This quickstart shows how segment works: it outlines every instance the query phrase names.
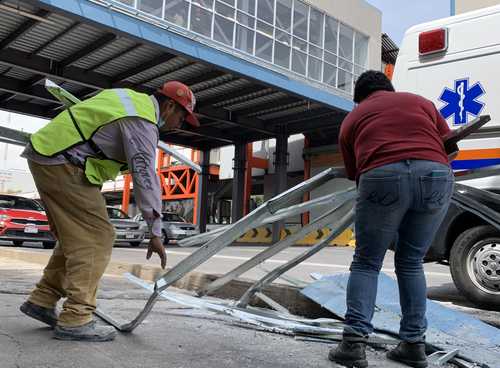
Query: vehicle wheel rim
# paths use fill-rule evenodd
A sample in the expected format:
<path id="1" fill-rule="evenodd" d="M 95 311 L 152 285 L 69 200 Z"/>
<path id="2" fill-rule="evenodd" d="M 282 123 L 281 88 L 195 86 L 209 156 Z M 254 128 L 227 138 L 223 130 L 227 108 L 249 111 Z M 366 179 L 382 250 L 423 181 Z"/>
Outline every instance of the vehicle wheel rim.
<path id="1" fill-rule="evenodd" d="M 490 242 L 477 242 L 470 250 L 467 256 L 467 271 L 470 278 L 477 287 L 488 294 L 500 295 L 500 243 Z"/>

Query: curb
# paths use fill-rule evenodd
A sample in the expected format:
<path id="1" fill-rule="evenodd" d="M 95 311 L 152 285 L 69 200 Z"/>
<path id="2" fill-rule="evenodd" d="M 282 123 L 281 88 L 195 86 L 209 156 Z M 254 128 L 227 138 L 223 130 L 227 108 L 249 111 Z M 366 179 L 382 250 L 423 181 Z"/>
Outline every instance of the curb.
<path id="1" fill-rule="evenodd" d="M 311 318 L 332 317 L 332 313 L 323 308 L 319 305 L 302 295 L 298 287 L 281 284 L 271 284 L 264 288 L 262 292 L 289 310 L 290 313 Z M 104 274 L 110 276 L 120 276 L 128 272 L 147 281 L 153 281 L 168 271 L 157 267 L 121 262 L 110 262 Z M 196 291 L 204 287 L 222 275 L 214 274 L 208 274 L 200 272 L 192 271 L 173 284 L 174 287 L 191 291 Z M 19 249 L 8 249 L 2 248 L 0 251 L 0 257 L 8 258 L 41 265 L 46 265 L 50 257 L 51 253 L 42 253 Z M 248 279 L 238 278 L 233 280 L 217 291 L 210 295 L 222 299 L 231 299 L 236 300 L 240 298 L 248 288 L 252 285 L 254 281 Z M 254 297 L 250 305 L 262 307 L 268 307 L 263 303 L 257 298 Z"/>

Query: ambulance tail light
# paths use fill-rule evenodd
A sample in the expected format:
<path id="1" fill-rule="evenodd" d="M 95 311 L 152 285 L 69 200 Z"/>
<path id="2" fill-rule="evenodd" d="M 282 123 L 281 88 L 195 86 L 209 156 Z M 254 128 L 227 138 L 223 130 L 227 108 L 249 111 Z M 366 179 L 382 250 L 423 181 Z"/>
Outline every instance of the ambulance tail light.
<path id="1" fill-rule="evenodd" d="M 445 28 L 442 28 L 424 32 L 419 34 L 419 52 L 420 56 L 438 53 L 447 50 L 448 46 L 448 30 Z"/>

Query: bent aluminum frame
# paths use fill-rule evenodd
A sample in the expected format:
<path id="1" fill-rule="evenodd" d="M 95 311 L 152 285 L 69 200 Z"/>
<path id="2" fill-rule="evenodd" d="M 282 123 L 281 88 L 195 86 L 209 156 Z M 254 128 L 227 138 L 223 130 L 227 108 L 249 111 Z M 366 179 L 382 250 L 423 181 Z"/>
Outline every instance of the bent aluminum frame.
<path id="1" fill-rule="evenodd" d="M 242 308 L 246 307 L 255 293 L 259 292 L 267 285 L 277 279 L 281 275 L 312 256 L 328 245 L 331 241 L 341 234 L 348 227 L 354 222 L 354 214 L 353 201 L 351 200 L 343 204 L 338 210 L 336 214 L 339 217 L 344 214 L 340 219 L 336 221 L 329 227 L 332 231 L 328 236 L 305 252 L 273 270 L 252 285 L 237 302 L 235 306 Z"/>
<path id="2" fill-rule="evenodd" d="M 345 169 L 330 168 L 267 201 L 249 214 L 238 221 L 232 226 L 204 245 L 202 247 L 180 262 L 157 280 L 154 285 L 153 292 L 143 309 L 133 320 L 127 323 L 120 323 L 112 317 L 101 310 L 97 310 L 96 314 L 123 332 L 131 332 L 145 319 L 153 307 L 162 291 L 170 286 L 192 270 L 206 261 L 222 249 L 267 217 L 274 214 L 279 210 L 287 206 L 291 203 L 302 198 L 303 194 L 310 191 L 335 178 L 345 178 Z"/>
<path id="3" fill-rule="evenodd" d="M 307 235 L 313 231 L 326 227 L 337 219 L 337 212 L 340 208 L 344 208 L 346 202 L 350 202 L 356 195 L 356 190 L 353 188 L 349 190 L 338 194 L 337 198 L 332 202 L 333 208 L 296 233 L 292 234 L 256 255 L 249 260 L 243 263 L 223 276 L 215 280 L 203 289 L 197 293 L 201 296 L 212 293 L 225 285 L 232 280 L 258 265 L 292 245 L 297 241 L 302 239 Z"/>

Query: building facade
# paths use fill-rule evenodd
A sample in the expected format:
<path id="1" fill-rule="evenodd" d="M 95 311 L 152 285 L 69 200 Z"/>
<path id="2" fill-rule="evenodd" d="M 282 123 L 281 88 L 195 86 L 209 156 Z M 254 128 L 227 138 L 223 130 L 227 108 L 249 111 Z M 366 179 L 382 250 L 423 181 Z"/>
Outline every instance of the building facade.
<path id="1" fill-rule="evenodd" d="M 244 58 L 248 58 L 257 63 L 267 64 L 290 75 L 337 90 L 342 94 L 352 95 L 354 81 L 364 70 L 380 66 L 381 13 L 363 0 L 345 0 L 333 2 L 329 0 L 311 0 L 307 2 L 299 0 L 116 0 L 116 2 L 137 10 L 151 21 L 166 23 L 180 32 L 187 31 L 196 35 L 213 46 L 231 51 Z"/>
<path id="2" fill-rule="evenodd" d="M 459 14 L 475 10 L 482 8 L 496 5 L 500 5 L 500 0 L 451 0 L 451 11 L 452 15 Z"/>

